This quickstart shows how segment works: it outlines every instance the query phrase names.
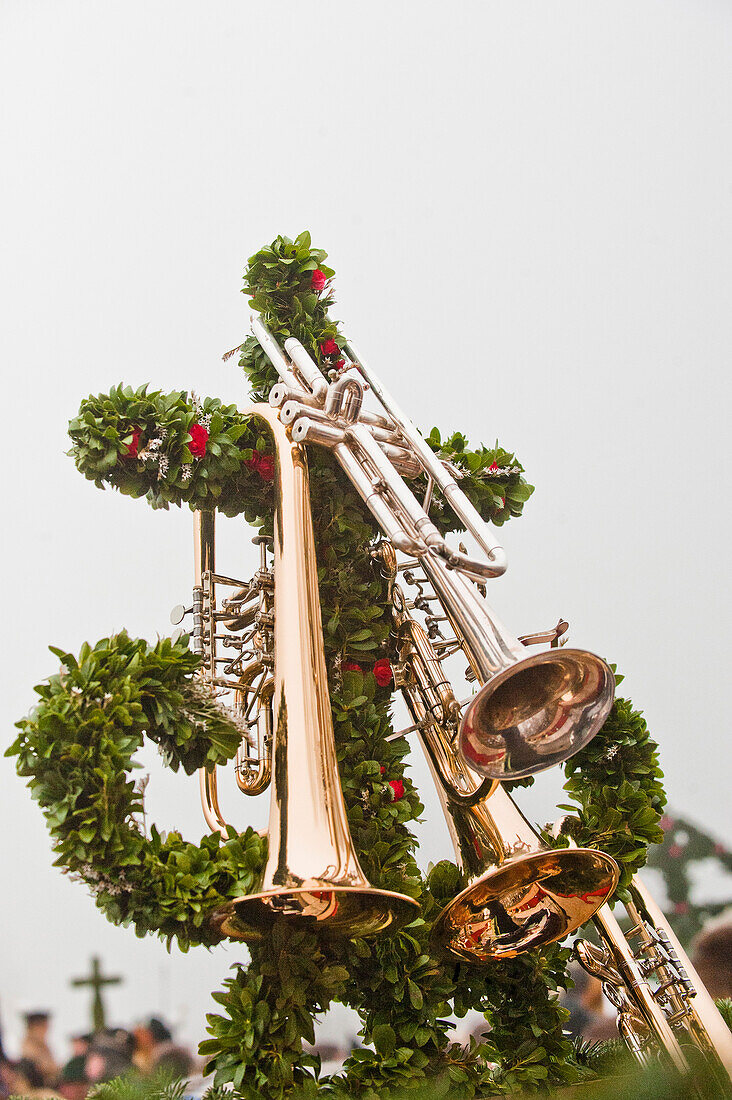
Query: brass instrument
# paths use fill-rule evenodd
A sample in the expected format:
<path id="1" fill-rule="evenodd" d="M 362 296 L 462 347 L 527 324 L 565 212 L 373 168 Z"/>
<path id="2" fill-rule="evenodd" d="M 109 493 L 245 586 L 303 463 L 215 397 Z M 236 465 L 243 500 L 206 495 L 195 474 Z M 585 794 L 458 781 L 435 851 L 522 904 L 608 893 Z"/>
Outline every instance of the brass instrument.
<path id="1" fill-rule="evenodd" d="M 249 793 L 261 791 L 272 776 L 267 860 L 257 891 L 232 901 L 211 915 L 214 925 L 233 939 L 255 940 L 280 916 L 305 919 L 334 935 L 369 936 L 415 918 L 419 904 L 405 895 L 373 888 L 363 874 L 350 836 L 337 765 L 324 653 L 306 459 L 302 447 L 292 442 L 272 407 L 260 404 L 244 410 L 264 421 L 274 441 L 276 499 L 272 569 L 267 567 L 267 540 L 260 540 L 262 566 L 248 584 L 215 572 L 213 512 L 197 515 L 196 579 L 193 605 L 194 645 L 202 657 L 203 681 L 213 692 L 232 691 L 236 699 L 234 710 L 244 730 L 244 746 L 238 760 L 239 787 Z M 206 821 L 226 835 L 227 827 L 218 804 L 215 771 L 202 771 L 201 790 Z M 217 588 L 234 589 L 218 607 Z M 252 746 L 249 729 L 253 723 L 260 735 Z"/>
<path id="2" fill-rule="evenodd" d="M 612 704 L 614 680 L 607 664 L 591 653 L 559 647 L 567 623 L 540 634 L 514 639 L 485 603 L 483 582 L 506 570 L 505 553 L 453 479 L 460 474 L 437 458 L 350 345 L 346 350 L 351 365 L 328 381 L 298 341 L 289 338 L 283 351 L 259 319 L 252 330 L 280 375 L 266 406 L 251 410 L 265 420 L 275 440 L 279 490 L 274 543 L 274 584 L 263 544 L 261 569 L 249 585 L 214 573 L 212 520 L 202 514 L 194 629 L 210 685 L 232 689 L 243 725 L 258 734 L 245 742 L 237 764 L 241 788 L 262 789 L 274 758 L 269 857 L 258 892 L 230 903 L 218 916 L 226 933 L 252 940 L 280 913 L 314 920 L 342 935 L 365 935 L 409 919 L 416 904 L 405 896 L 372 889 L 362 874 L 349 838 L 336 765 L 323 653 L 305 460 L 299 445 L 308 440 L 330 448 L 388 539 L 376 552 L 390 587 L 399 659 L 393 671 L 414 723 L 403 733 L 418 730 L 467 884 L 439 916 L 434 929 L 437 946 L 473 963 L 509 957 L 562 938 L 592 918 L 606 946 L 600 949 L 581 941 L 575 950 L 587 969 L 603 978 L 605 991 L 618 1009 L 620 1033 L 641 1061 L 659 1047 L 682 1074 L 691 1074 L 690 1047 L 702 1054 L 725 1089 L 732 1069 L 732 1043 L 723 1021 L 654 903 L 635 878 L 627 908 L 634 925 L 627 937 L 638 941 L 634 952 L 606 904 L 618 881 L 618 866 L 608 855 L 589 849 L 548 847 L 526 820 L 498 781 L 529 775 L 561 762 L 583 747 L 602 725 Z M 438 489 L 486 556 L 478 559 L 448 545 L 428 516 L 434 491 Z M 460 651 L 482 689 L 465 704 L 456 699 L 442 663 Z M 204 808 L 209 825 L 227 830 L 216 799 L 215 772 L 202 774 Z M 222 656 L 218 622 L 239 632 L 234 660 Z M 420 505 L 402 479 L 426 474 L 427 489 Z M 214 585 L 230 585 L 236 590 L 218 611 Z M 380 413 L 363 409 L 364 392 L 370 389 L 382 404 Z M 399 572 L 420 594 L 410 601 L 397 581 Z M 550 649 L 527 658 L 524 646 L 550 642 Z M 453 629 L 453 639 L 442 636 L 443 621 Z M 425 614 L 425 626 L 414 617 L 413 609 Z"/>
<path id="3" fill-rule="evenodd" d="M 316 442 L 331 450 L 394 548 L 418 559 L 482 687 L 462 714 L 458 738 L 460 749 L 471 769 L 494 779 L 513 779 L 534 774 L 568 758 L 588 743 L 607 718 L 614 696 L 614 677 L 602 659 L 584 650 L 548 650 L 527 657 L 519 639 L 511 635 L 489 608 L 474 584 L 504 573 L 507 560 L 490 529 L 459 488 L 448 465 L 439 460 L 350 344 L 346 349 L 352 364 L 329 385 L 299 340 L 287 339 L 284 353 L 260 319 L 253 320 L 252 331 L 281 378 L 268 397 L 295 442 Z M 434 491 L 438 490 L 482 550 L 484 558 L 471 557 L 464 549 L 450 547 L 428 515 Z M 423 504 L 418 502 L 399 473 L 426 473 L 427 488 Z M 376 414 L 362 408 L 366 388 L 378 398 L 383 411 Z"/>
<path id="4" fill-rule="evenodd" d="M 584 924 L 608 900 L 617 885 L 619 870 L 614 860 L 600 851 L 576 848 L 551 849 L 541 839 L 500 784 L 472 772 L 454 746 L 461 710 L 426 629 L 414 617 L 402 588 L 395 582 L 399 567 L 393 547 L 385 543 L 378 551 L 383 574 L 390 584 L 399 657 L 394 680 L 401 689 L 430 768 L 455 849 L 456 860 L 466 880 L 465 888 L 442 910 L 433 927 L 434 945 L 474 964 L 513 956 L 563 938 Z M 403 570 L 408 580 L 414 581 L 413 563 Z M 425 607 L 423 594 L 416 602 Z"/>
<path id="5" fill-rule="evenodd" d="M 551 850 L 544 844 L 494 777 L 529 775 L 568 757 L 594 736 L 612 704 L 614 679 L 606 663 L 586 651 L 549 651 L 527 659 L 522 641 L 512 638 L 487 607 L 476 585 L 505 571 L 505 555 L 488 528 L 440 462 L 351 349 L 353 368 L 329 384 L 301 344 L 292 338 L 285 342 L 286 356 L 260 320 L 253 321 L 253 332 L 283 380 L 271 390 L 270 400 L 295 441 L 313 440 L 330 448 L 388 537 L 380 551 L 382 570 L 391 585 L 401 660 L 395 671 L 431 767 L 467 885 L 438 918 L 434 934 L 441 947 L 474 963 L 513 955 L 560 939 L 588 920 L 616 888 L 619 871 L 613 859 L 590 849 Z M 439 657 L 426 630 L 407 613 L 407 603 L 394 577 L 405 569 L 421 570 L 435 595 L 419 594 L 431 635 L 440 635 L 441 618 L 429 613 L 430 600 L 436 600 L 456 634 L 452 642 L 438 641 Z M 476 539 L 487 558 L 475 559 L 448 546 L 427 514 L 435 485 Z M 488 683 L 467 707 L 467 725 L 440 664 L 442 659 L 458 649 L 466 655 L 474 677 Z M 458 733 L 478 729 L 490 743 L 491 764 L 480 775 L 457 749 Z M 422 507 L 403 481 L 398 466 L 410 477 L 415 467 L 428 475 L 427 493 Z M 366 385 L 378 393 L 384 412 L 375 414 L 362 409 Z M 398 566 L 396 550 L 413 556 Z"/>
<path id="6" fill-rule="evenodd" d="M 604 992 L 618 1012 L 617 1022 L 619 1033 L 640 1064 L 648 1064 L 660 1052 L 686 1080 L 689 1088 L 695 1091 L 695 1057 L 701 1055 L 704 1065 L 725 1097 L 732 1086 L 732 1035 L 679 942 L 639 877 L 634 876 L 625 907 L 632 924 L 625 934 L 609 907 L 601 908 L 592 919 L 603 945 L 599 948 L 585 940 L 578 940 L 574 948 L 576 956 L 587 972 L 601 979 Z"/>

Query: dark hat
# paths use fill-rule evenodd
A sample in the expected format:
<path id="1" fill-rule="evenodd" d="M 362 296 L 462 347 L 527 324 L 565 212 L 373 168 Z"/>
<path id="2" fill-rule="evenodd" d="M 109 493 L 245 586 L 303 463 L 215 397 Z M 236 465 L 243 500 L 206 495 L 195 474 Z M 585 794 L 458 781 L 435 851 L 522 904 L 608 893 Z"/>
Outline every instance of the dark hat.
<path id="1" fill-rule="evenodd" d="M 50 1019 L 51 1013 L 45 1010 L 34 1010 L 23 1014 L 27 1024 L 29 1024 L 46 1021 Z"/>
<path id="2" fill-rule="evenodd" d="M 152 1017 L 147 1022 L 147 1027 L 151 1034 L 154 1041 L 157 1043 L 169 1042 L 172 1038 L 172 1033 L 162 1020 L 156 1017 Z"/>

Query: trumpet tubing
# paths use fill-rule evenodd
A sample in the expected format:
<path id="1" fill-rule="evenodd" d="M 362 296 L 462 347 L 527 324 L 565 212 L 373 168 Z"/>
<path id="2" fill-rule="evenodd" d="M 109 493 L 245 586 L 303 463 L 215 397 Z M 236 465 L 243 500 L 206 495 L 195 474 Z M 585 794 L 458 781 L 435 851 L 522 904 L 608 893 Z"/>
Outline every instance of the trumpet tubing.
<path id="1" fill-rule="evenodd" d="M 261 670 L 273 663 L 272 678 L 264 683 L 258 697 L 259 719 L 271 735 L 272 774 L 267 860 L 256 891 L 229 902 L 211 915 L 212 923 L 232 939 L 256 940 L 281 916 L 307 921 L 333 935 L 368 936 L 396 926 L 415 917 L 418 903 L 404 895 L 372 887 L 362 872 L 349 832 L 337 764 L 324 653 L 306 459 L 302 448 L 292 443 L 272 408 L 257 404 L 247 411 L 264 421 L 274 440 L 277 502 L 274 531 L 274 570 L 260 569 L 258 588 L 266 597 L 257 617 Z M 201 518 L 197 569 L 200 591 L 197 628 L 194 609 L 194 633 L 203 658 L 204 678 L 213 689 L 223 686 L 245 696 L 248 677 L 260 674 L 259 668 L 249 672 L 216 656 L 216 630 L 222 619 L 250 621 L 242 606 L 253 589 L 229 578 L 223 579 L 245 591 L 218 612 L 211 584 L 222 577 L 213 571 L 213 538 L 210 520 Z M 215 773 L 205 770 L 200 780 L 204 809 L 209 824 L 224 831 L 227 827 L 219 808 Z M 217 662 L 224 662 L 224 678 Z M 238 647 L 239 661 L 246 649 Z"/>
<path id="2" fill-rule="evenodd" d="M 428 577 L 482 687 L 462 718 L 459 747 L 471 769 L 493 779 L 515 779 L 546 769 L 576 753 L 595 735 L 609 712 L 614 696 L 614 677 L 605 662 L 585 650 L 527 655 L 520 641 L 503 626 L 471 582 L 500 576 L 506 569 L 506 555 L 486 523 L 459 488 L 448 465 L 440 461 L 351 345 L 345 348 L 352 365 L 328 386 L 316 363 L 297 340 L 287 339 L 284 352 L 258 318 L 251 329 L 281 378 L 268 398 L 296 443 L 313 442 L 331 450 L 391 544 L 405 554 L 415 556 Z M 482 549 L 483 558 L 449 546 L 428 513 L 436 489 Z M 421 505 L 401 476 L 413 477 L 423 472 L 429 481 L 425 501 Z M 376 414 L 363 410 L 365 388 L 369 388 L 381 404 L 382 412 Z"/>
<path id="3" fill-rule="evenodd" d="M 625 907 L 631 922 L 630 930 L 624 933 L 609 907 L 600 908 L 593 920 L 602 944 L 600 948 L 581 940 L 575 944 L 575 954 L 585 969 L 603 982 L 603 990 L 618 1012 L 618 1029 L 627 1046 L 642 1065 L 648 1063 L 661 1053 L 686 1080 L 689 1093 L 707 1097 L 706 1085 L 697 1090 L 696 1065 L 692 1053 L 700 1055 L 722 1095 L 728 1095 L 732 1084 L 732 1035 L 664 916 L 639 877 L 634 876 Z"/>
<path id="4" fill-rule="evenodd" d="M 440 662 L 422 625 L 409 615 L 403 591 L 395 584 L 391 585 L 400 655 L 397 681 L 420 736 L 466 885 L 438 916 L 433 929 L 434 945 L 474 964 L 510 957 L 561 939 L 585 923 L 609 897 L 617 885 L 619 870 L 613 858 L 592 849 L 551 849 L 546 846 L 499 783 L 471 772 L 453 743 L 461 710 L 446 679 Z"/>

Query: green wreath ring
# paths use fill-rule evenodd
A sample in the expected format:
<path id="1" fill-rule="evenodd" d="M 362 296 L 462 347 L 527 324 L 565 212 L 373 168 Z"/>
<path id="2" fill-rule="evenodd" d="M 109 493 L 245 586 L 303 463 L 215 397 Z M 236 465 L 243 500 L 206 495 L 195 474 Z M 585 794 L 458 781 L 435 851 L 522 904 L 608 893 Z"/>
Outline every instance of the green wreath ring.
<path id="1" fill-rule="evenodd" d="M 156 742 L 166 765 L 190 774 L 202 766 L 224 763 L 235 755 L 241 736 L 234 722 L 199 685 L 196 675 L 200 659 L 189 650 L 187 635 L 175 641 L 165 638 L 152 645 L 123 632 L 82 648 L 79 658 L 54 648 L 62 663 L 60 672 L 35 689 L 41 700 L 31 714 L 17 724 L 20 733 L 5 755 L 16 755 L 19 775 L 30 777 L 29 787 L 44 812 L 57 858 L 55 864 L 87 883 L 106 916 L 116 924 L 133 924 L 138 935 L 156 932 L 169 942 L 175 938 L 183 951 L 195 944 L 213 944 L 222 937 L 206 921 L 207 914 L 227 898 L 250 891 L 263 861 L 263 840 L 252 828 L 224 839 L 217 833 L 205 836 L 198 845 L 185 841 L 176 831 L 164 836 L 152 825 L 149 837 L 144 828 L 143 789 L 129 777 L 135 766 L 133 757 L 146 736 Z"/>

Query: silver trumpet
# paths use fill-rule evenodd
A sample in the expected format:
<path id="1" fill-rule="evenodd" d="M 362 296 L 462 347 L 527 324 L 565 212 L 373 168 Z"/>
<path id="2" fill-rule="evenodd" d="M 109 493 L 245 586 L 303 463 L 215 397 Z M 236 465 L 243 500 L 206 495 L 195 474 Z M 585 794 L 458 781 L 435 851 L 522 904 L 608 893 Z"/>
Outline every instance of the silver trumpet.
<path id="1" fill-rule="evenodd" d="M 552 649 L 527 656 L 521 641 L 510 633 L 488 606 L 477 586 L 504 573 L 507 557 L 488 526 L 458 486 L 450 466 L 437 457 L 351 344 L 344 350 L 351 363 L 330 385 L 299 340 L 290 337 L 282 349 L 259 318 L 252 321 L 252 331 L 282 380 L 270 392 L 269 399 L 295 443 L 314 442 L 331 450 L 394 548 L 416 559 L 431 585 L 481 687 L 461 716 L 457 744 L 470 770 L 500 781 L 528 776 L 564 761 L 585 746 L 602 726 L 614 698 L 614 678 L 607 664 L 593 653 L 577 649 Z M 448 544 L 428 515 L 434 493 L 439 492 L 485 555 L 477 558 Z M 403 478 L 426 474 L 427 489 L 420 504 Z M 382 408 L 377 414 L 363 408 L 365 390 L 370 390 Z"/>

